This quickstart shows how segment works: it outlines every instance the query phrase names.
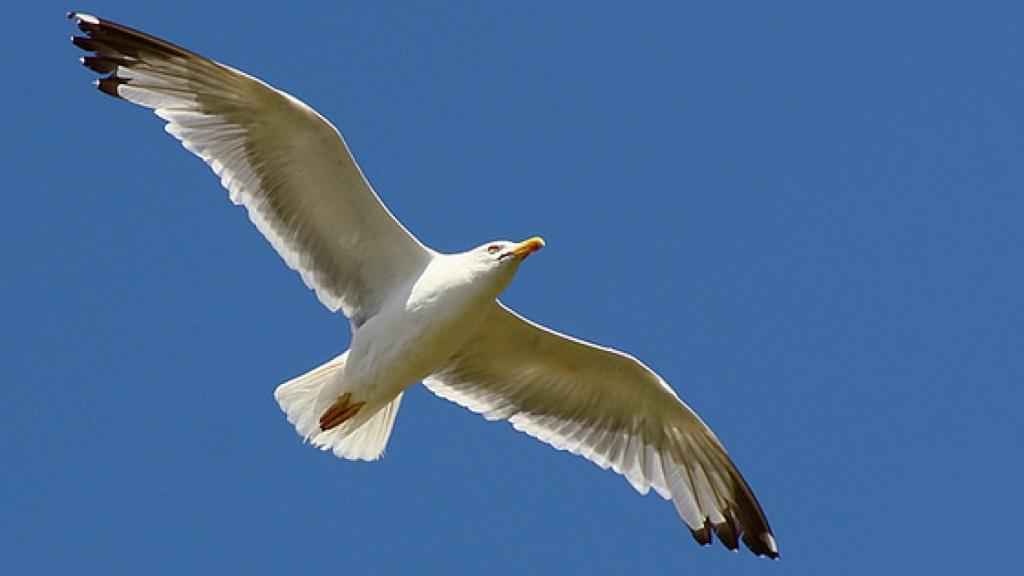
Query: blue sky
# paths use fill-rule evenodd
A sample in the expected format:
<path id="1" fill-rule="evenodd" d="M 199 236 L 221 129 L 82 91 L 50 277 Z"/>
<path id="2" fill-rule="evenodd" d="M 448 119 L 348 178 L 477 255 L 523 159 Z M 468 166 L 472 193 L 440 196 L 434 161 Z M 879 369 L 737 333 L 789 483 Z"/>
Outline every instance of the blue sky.
<path id="1" fill-rule="evenodd" d="M 2 99 L 4 180 L 0 203 L 2 413 L 0 420 L 0 538 L 5 574 L 590 573 L 840 574 L 1006 572 L 1015 562 L 1024 472 L 1021 456 L 1024 361 L 1024 73 L 1023 6 L 999 2 L 947 3 L 668 3 L 635 8 L 603 3 L 311 3 L 249 2 L 245 8 L 185 0 L 172 4 L 22 2 L 8 7 L 8 81 Z M 456 252 L 496 237 L 543 235 L 549 246 L 524 266 L 504 299 L 524 314 L 565 332 L 630 351 L 658 371 L 714 428 L 759 496 L 781 545 L 779 562 L 696 546 L 668 502 L 635 494 L 623 479 L 414 388 L 406 397 L 385 459 L 373 464 L 343 462 L 301 444 L 272 399 L 274 386 L 347 348 L 347 323 L 326 311 L 230 203 L 209 170 L 165 134 L 154 116 L 94 91 L 71 43 L 67 9 L 81 9 L 145 30 L 256 75 L 310 103 L 339 126 L 379 194 L 415 234 L 437 249 Z"/>

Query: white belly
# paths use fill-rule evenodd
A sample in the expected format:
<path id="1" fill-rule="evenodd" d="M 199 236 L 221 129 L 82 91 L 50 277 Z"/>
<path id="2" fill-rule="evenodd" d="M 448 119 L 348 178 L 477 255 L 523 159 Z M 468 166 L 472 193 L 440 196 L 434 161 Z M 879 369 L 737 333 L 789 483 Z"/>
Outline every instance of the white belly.
<path id="1" fill-rule="evenodd" d="M 494 306 L 494 295 L 469 288 L 462 290 L 450 287 L 442 292 L 432 290 L 430 284 L 422 285 L 418 283 L 402 298 L 397 298 L 388 306 L 370 318 L 354 333 L 346 363 L 337 383 L 322 390 L 318 402 L 325 407 L 342 393 L 351 392 L 354 401 L 366 402 L 370 411 L 389 402 L 400 392 L 438 370 L 467 340 L 477 328 L 490 306 Z"/>

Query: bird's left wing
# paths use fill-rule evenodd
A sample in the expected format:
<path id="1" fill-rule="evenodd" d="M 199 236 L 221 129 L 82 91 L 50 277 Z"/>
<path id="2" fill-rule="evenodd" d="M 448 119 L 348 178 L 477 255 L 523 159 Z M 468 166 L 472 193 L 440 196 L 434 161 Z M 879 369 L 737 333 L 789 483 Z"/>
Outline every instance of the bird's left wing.
<path id="1" fill-rule="evenodd" d="M 760 505 L 716 437 L 691 409 L 681 401 L 659 376 L 635 359 L 623 353 L 577 340 L 532 323 L 497 302 L 470 342 L 453 357 L 443 369 L 424 380 L 424 384 L 436 394 L 484 415 L 489 420 L 508 419 L 515 428 L 558 448 L 579 455 L 625 476 L 638 491 L 645 494 L 652 487 L 665 498 L 671 500 L 699 543 L 710 543 L 712 529 L 727 548 L 736 549 L 740 537 L 755 554 L 777 557 L 777 546 Z"/>
<path id="2" fill-rule="evenodd" d="M 391 292 L 424 269 L 432 254 L 393 217 L 368 184 L 338 131 L 312 108 L 286 93 L 244 73 L 137 30 L 87 14 L 70 13 L 86 36 L 73 37 L 74 44 L 92 54 L 81 59 L 88 68 L 108 76 L 96 81 L 100 91 L 150 109 L 167 122 L 165 130 L 182 142 L 183 146 L 204 160 L 219 177 L 234 203 L 246 206 L 252 222 L 330 310 L 341 309 L 357 325 L 375 313 Z"/>

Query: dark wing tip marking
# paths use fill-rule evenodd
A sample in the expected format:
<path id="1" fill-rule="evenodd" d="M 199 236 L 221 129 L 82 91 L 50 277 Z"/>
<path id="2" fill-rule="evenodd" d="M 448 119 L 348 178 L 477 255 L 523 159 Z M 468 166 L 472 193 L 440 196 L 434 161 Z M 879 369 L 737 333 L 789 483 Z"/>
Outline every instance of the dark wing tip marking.
<path id="1" fill-rule="evenodd" d="M 84 66 L 96 72 L 103 74 L 114 72 L 118 64 L 111 59 L 94 56 L 86 56 L 81 58 L 81 61 Z"/>
<path id="2" fill-rule="evenodd" d="M 69 12 L 66 16 L 70 19 L 77 19 L 77 27 L 88 36 L 72 36 L 71 41 L 76 47 L 93 54 L 80 58 L 81 63 L 86 67 L 95 72 L 108 75 L 95 81 L 94 85 L 101 91 L 113 97 L 120 97 L 117 90 L 118 86 L 128 81 L 116 75 L 118 66 L 128 60 L 124 47 L 117 42 L 111 42 L 109 37 L 104 42 L 104 37 L 109 35 L 103 32 L 104 21 L 94 17 L 76 12 Z"/>
<path id="3" fill-rule="evenodd" d="M 92 54 L 82 59 L 83 65 L 96 72 L 109 75 L 97 81 L 96 85 L 104 93 L 119 98 L 118 85 L 129 83 L 127 79 L 117 76 L 117 67 L 140 60 L 145 54 L 155 54 L 167 57 L 177 57 L 190 59 L 202 57 L 181 47 L 129 27 L 79 12 L 69 12 L 66 16 L 70 19 L 77 19 L 77 26 L 86 36 L 73 36 L 70 41 L 79 48 Z"/>
<path id="4" fill-rule="evenodd" d="M 714 530 L 720 542 L 729 550 L 738 550 L 738 536 L 735 526 L 729 521 L 727 521 L 714 526 Z"/>
<path id="5" fill-rule="evenodd" d="M 774 540 L 770 532 L 759 534 L 745 532 L 742 537 L 743 541 L 750 550 L 755 554 L 759 556 L 765 556 L 771 559 L 779 559 L 779 554 L 774 545 Z M 768 541 L 773 543 L 769 545 Z"/>
<path id="6" fill-rule="evenodd" d="M 118 87 L 123 84 L 127 84 L 127 80 L 116 76 L 111 76 L 96 81 L 96 87 L 102 92 L 111 96 L 119 98 L 121 97 L 118 93 Z"/>
<path id="7" fill-rule="evenodd" d="M 773 544 L 774 538 L 771 534 L 770 530 L 762 533 L 756 533 L 749 531 L 739 532 L 734 524 L 730 520 L 716 525 L 712 524 L 710 519 L 705 518 L 705 522 L 702 527 L 690 530 L 693 537 L 698 544 L 705 546 L 712 544 L 715 535 L 727 549 L 734 551 L 738 550 L 740 539 L 751 552 L 758 556 L 763 556 L 773 559 L 778 559 L 779 555 Z"/>
<path id="8" fill-rule="evenodd" d="M 85 51 L 95 52 L 99 50 L 101 46 L 89 38 L 80 36 L 74 36 L 70 38 L 74 45 Z"/>
<path id="9" fill-rule="evenodd" d="M 712 527 L 709 521 L 705 520 L 705 525 L 698 529 L 691 529 L 691 533 L 697 543 L 703 546 L 710 545 L 712 542 Z"/>
<path id="10" fill-rule="evenodd" d="M 78 19 L 77 25 L 80 30 L 88 35 L 90 39 L 103 44 L 113 43 L 118 45 L 117 48 L 130 48 L 136 51 L 143 50 L 163 54 L 168 54 L 188 58 L 201 57 L 194 53 L 179 46 L 135 29 L 111 21 L 80 13 L 72 12 L 69 17 Z M 90 47 L 89 51 L 95 49 Z"/>
<path id="11" fill-rule="evenodd" d="M 726 521 L 713 527 L 716 534 L 723 545 L 732 550 L 737 550 L 740 539 L 754 555 L 775 559 L 779 557 L 775 539 L 762 508 L 746 481 L 724 453 L 722 454 L 732 471 L 731 483 L 735 491 L 736 498 L 723 512 Z"/>

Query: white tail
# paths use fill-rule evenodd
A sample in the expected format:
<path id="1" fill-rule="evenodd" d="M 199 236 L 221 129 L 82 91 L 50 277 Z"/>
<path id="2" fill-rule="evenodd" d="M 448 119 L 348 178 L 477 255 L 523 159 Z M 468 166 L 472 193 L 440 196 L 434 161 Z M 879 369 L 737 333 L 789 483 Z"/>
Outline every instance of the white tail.
<path id="1" fill-rule="evenodd" d="M 326 431 L 321 430 L 319 424 L 320 413 L 316 410 L 317 398 L 322 388 L 338 376 L 345 364 L 347 351 L 332 360 L 302 375 L 280 385 L 275 391 L 274 396 L 289 421 L 303 439 L 324 450 L 330 450 L 337 456 L 352 460 L 375 460 L 381 457 L 387 444 L 402 397 L 402 392 L 386 405 L 366 406 L 354 417 L 337 428 Z"/>

